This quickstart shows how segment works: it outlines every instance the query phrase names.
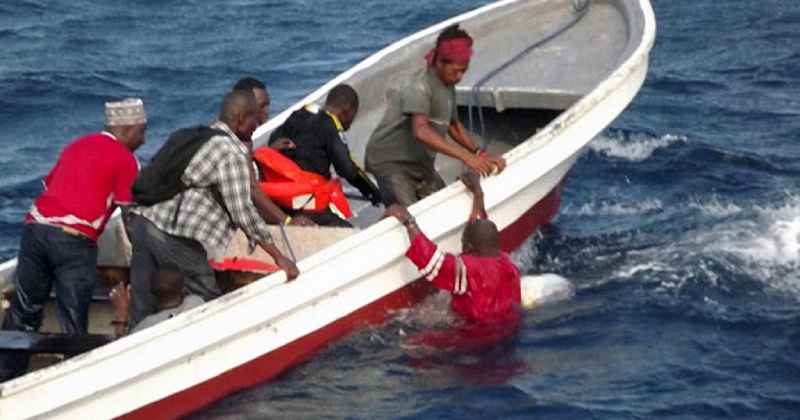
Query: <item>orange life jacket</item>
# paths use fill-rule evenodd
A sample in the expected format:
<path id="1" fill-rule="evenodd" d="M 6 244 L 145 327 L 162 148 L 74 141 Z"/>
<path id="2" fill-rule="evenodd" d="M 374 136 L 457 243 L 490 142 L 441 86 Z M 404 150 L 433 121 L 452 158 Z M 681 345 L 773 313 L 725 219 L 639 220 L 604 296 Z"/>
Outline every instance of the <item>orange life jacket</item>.
<path id="1" fill-rule="evenodd" d="M 302 170 L 296 163 L 276 150 L 266 147 L 262 147 L 255 150 L 253 156 L 263 176 L 263 181 L 258 183 L 263 192 L 281 207 L 314 212 L 322 212 L 328 209 L 341 217 L 346 219 L 352 216 L 348 201 L 343 192 L 341 182 L 338 178 L 327 179 L 319 174 Z"/>

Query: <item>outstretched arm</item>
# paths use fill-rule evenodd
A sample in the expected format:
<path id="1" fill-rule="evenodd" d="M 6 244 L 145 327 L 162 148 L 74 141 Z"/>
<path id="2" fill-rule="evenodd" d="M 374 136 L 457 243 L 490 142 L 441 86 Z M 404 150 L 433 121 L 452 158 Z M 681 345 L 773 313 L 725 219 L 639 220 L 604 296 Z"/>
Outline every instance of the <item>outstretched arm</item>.
<path id="1" fill-rule="evenodd" d="M 369 199 L 373 205 L 378 205 L 382 200 L 379 190 L 366 174 L 352 159 L 349 148 L 342 140 L 337 133 L 332 134 L 325 139 L 326 145 L 327 153 L 338 175 L 346 179 L 352 185 L 358 189 L 365 198 Z"/>
<path id="2" fill-rule="evenodd" d="M 477 144 L 467 132 L 467 131 L 463 125 L 460 121 L 457 120 L 452 122 L 448 128 L 448 133 L 455 141 L 473 154 L 478 154 L 479 148 Z"/>
<path id="3" fill-rule="evenodd" d="M 451 123 L 447 131 L 454 140 L 472 153 L 482 156 L 489 160 L 496 169 L 498 174 L 505 169 L 506 164 L 505 160 L 501 157 L 490 154 L 484 151 L 481 151 L 477 144 L 460 121 L 456 120 Z"/>
<path id="4" fill-rule="evenodd" d="M 393 204 L 385 209 L 385 216 L 397 218 L 406 228 L 410 239 L 413 240 L 420 232 L 418 225 L 412 215 L 408 212 L 407 208 L 399 204 Z"/>
<path id="5" fill-rule="evenodd" d="M 274 259 L 277 266 L 286 272 L 287 277 L 287 281 L 294 280 L 299 274 L 299 270 L 294 262 L 290 259 L 283 255 L 273 243 L 262 242 L 258 245 Z"/>
<path id="6" fill-rule="evenodd" d="M 466 171 L 460 178 L 465 185 L 473 194 L 473 202 L 469 220 L 473 221 L 477 219 L 487 219 L 488 217 L 485 208 L 484 197 L 482 188 L 480 184 L 480 177 L 475 173 L 471 171 Z"/>
<path id="7" fill-rule="evenodd" d="M 419 229 L 414 219 L 408 212 L 405 207 L 395 204 L 386 209 L 386 215 L 396 217 L 405 225 L 411 240 L 411 244 L 405 255 L 419 269 L 422 276 L 439 288 L 457 295 L 465 294 L 469 288 L 466 267 L 459 256 L 440 250 L 437 245 L 428 238 Z"/>
<path id="8" fill-rule="evenodd" d="M 413 135 L 419 141 L 436 151 L 460 160 L 466 164 L 471 169 L 484 176 L 489 175 L 493 169 L 492 161 L 486 155 L 477 155 L 472 153 L 463 147 L 447 142 L 430 124 L 428 116 L 423 114 L 412 114 L 411 118 Z"/>

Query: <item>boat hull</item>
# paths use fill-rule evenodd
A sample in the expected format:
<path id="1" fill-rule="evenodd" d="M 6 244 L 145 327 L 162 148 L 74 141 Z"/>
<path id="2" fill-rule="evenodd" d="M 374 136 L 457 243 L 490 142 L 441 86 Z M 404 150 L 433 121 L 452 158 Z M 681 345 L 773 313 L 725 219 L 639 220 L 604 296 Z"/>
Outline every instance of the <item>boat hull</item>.
<path id="1" fill-rule="evenodd" d="M 235 392 L 272 379 L 288 369 L 308 359 L 328 345 L 349 334 L 354 330 L 367 325 L 381 324 L 394 311 L 414 306 L 437 290 L 425 279 L 419 279 L 404 287 L 280 348 L 249 361 L 218 376 L 173 395 L 121 416 L 127 419 L 171 418 L 195 411 Z M 560 200 L 560 187 L 556 187 L 541 201 L 523 213 L 520 218 L 501 231 L 502 245 L 506 252 L 514 251 L 534 234 L 539 227 L 549 222 L 555 215 L 558 209 Z"/>

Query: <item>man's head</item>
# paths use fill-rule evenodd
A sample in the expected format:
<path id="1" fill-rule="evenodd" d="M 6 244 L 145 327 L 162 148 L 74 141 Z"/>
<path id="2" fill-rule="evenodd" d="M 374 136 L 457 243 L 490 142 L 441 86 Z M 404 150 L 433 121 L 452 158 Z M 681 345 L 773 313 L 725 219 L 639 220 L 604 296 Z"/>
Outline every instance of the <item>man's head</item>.
<path id="1" fill-rule="evenodd" d="M 452 86 L 458 83 L 468 69 L 472 53 L 473 40 L 469 35 L 456 24 L 448 27 L 441 32 L 437 39 L 435 48 L 429 52 L 426 56 L 428 63 L 434 70 L 441 81 L 448 86 Z"/>
<path id="2" fill-rule="evenodd" d="M 326 99 L 325 106 L 326 110 L 334 114 L 340 121 L 345 131 L 351 127 L 359 108 L 359 99 L 356 91 L 350 85 L 344 84 L 339 84 L 332 88 L 329 92 Z"/>
<path id="3" fill-rule="evenodd" d="M 184 288 L 184 281 L 183 274 L 176 268 L 168 267 L 161 269 L 154 274 L 151 283 L 150 291 L 158 300 L 159 304 L 165 304 L 181 302 L 183 298 Z"/>
<path id="4" fill-rule="evenodd" d="M 106 130 L 114 135 L 120 143 L 124 144 L 127 148 L 133 152 L 145 142 L 145 133 L 147 125 L 147 119 L 142 100 L 138 98 L 128 98 L 121 101 L 113 102 L 107 102 L 105 105 L 105 124 Z"/>
<path id="5" fill-rule="evenodd" d="M 467 254 L 490 257 L 495 256 L 500 251 L 499 242 L 500 237 L 499 232 L 495 224 L 491 221 L 487 219 L 477 219 L 467 224 L 462 236 L 462 251 Z"/>
<path id="6" fill-rule="evenodd" d="M 246 77 L 241 79 L 234 85 L 233 90 L 247 90 L 251 91 L 255 97 L 259 112 L 258 115 L 259 123 L 263 124 L 267 122 L 269 115 L 271 102 L 271 98 L 268 91 L 263 83 L 257 79 L 250 77 Z"/>
<path id="7" fill-rule="evenodd" d="M 218 119 L 226 124 L 237 136 L 242 142 L 251 142 L 253 133 L 259 124 L 258 117 L 258 110 L 255 97 L 251 90 L 233 90 L 224 97 L 222 103 Z"/>

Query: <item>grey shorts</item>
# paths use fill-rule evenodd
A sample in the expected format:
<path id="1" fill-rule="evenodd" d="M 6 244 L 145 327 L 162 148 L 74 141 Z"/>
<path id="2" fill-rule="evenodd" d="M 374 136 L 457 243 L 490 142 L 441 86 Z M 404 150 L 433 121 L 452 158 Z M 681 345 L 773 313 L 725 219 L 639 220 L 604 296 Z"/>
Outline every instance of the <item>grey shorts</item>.
<path id="1" fill-rule="evenodd" d="M 414 174 L 404 171 L 397 171 L 390 173 L 376 176 L 378 185 L 382 195 L 385 205 L 400 204 L 406 207 L 424 198 L 445 187 L 443 179 L 436 172 L 418 174 Z"/>

